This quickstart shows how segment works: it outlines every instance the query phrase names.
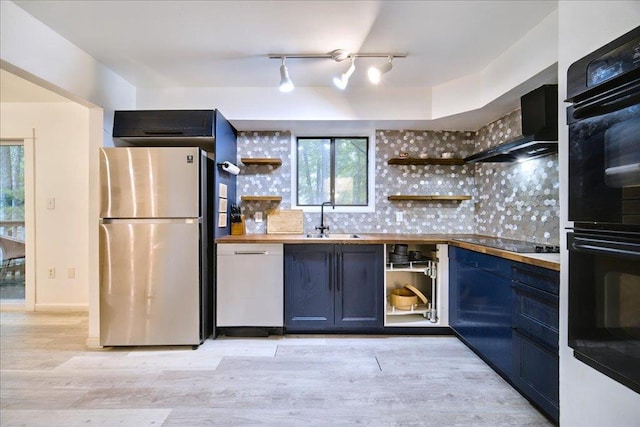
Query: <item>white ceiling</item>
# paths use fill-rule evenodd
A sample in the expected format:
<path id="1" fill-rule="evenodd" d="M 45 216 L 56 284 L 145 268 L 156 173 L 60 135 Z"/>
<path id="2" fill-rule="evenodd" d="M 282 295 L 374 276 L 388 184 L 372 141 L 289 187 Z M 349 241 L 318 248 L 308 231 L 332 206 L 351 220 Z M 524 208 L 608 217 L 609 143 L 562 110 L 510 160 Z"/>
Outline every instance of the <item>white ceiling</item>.
<path id="1" fill-rule="evenodd" d="M 137 87 L 276 87 L 279 82 L 279 60 L 267 58 L 268 53 L 326 53 L 339 48 L 354 52 L 406 52 L 409 57 L 395 59 L 393 70 L 384 76 L 384 87 L 431 87 L 467 75 L 478 73 L 558 7 L 556 0 L 520 1 L 183 1 L 99 1 L 15 0 L 16 4 Z M 287 64 L 296 86 L 330 87 L 332 77 L 343 72 L 347 65 L 326 59 L 288 59 Z M 361 58 L 356 61 L 357 70 L 348 85 L 368 85 L 365 71 L 368 66 L 380 64 L 386 60 Z"/>

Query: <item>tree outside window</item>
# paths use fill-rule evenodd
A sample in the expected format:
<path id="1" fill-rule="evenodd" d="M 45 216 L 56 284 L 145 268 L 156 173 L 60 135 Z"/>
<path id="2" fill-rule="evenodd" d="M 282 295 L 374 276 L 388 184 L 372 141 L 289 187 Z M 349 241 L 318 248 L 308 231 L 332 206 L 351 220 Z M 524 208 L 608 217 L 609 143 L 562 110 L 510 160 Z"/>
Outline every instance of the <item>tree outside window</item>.
<path id="1" fill-rule="evenodd" d="M 317 206 L 329 201 L 333 202 L 335 206 L 366 206 L 368 202 L 368 137 L 328 137 L 306 138 L 299 137 L 297 141 L 297 206 Z"/>
<path id="2" fill-rule="evenodd" d="M 24 221 L 24 150 L 22 145 L 0 145 L 0 221 Z M 16 235 L 10 227 L 6 230 L 1 226 L 0 234 L 2 234 L 23 239 L 25 237 Z"/>

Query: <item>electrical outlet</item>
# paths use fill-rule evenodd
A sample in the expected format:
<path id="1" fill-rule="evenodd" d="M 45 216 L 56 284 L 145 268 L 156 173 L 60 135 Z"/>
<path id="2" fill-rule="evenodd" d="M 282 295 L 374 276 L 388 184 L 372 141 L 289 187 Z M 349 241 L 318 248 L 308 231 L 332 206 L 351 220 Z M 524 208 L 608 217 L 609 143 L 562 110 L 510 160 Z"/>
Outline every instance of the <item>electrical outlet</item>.
<path id="1" fill-rule="evenodd" d="M 69 279 L 75 279 L 75 268 L 73 267 L 69 267 L 67 270 L 68 275 L 67 275 Z"/>
<path id="2" fill-rule="evenodd" d="M 50 279 L 54 279 L 56 274 L 55 269 L 54 267 L 50 267 L 48 270 L 48 278 Z"/>
<path id="3" fill-rule="evenodd" d="M 403 212 L 401 211 L 399 211 L 395 213 L 396 217 L 396 222 L 403 222 Z"/>
<path id="4" fill-rule="evenodd" d="M 261 223 L 263 220 L 263 216 L 262 212 L 255 212 L 254 217 L 255 222 L 257 223 Z"/>

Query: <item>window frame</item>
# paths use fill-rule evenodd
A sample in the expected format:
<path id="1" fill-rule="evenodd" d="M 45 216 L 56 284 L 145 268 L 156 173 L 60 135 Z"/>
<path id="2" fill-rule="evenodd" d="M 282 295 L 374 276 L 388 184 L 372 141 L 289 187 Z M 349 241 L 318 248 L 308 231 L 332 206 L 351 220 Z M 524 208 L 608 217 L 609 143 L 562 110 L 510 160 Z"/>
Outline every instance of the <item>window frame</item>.
<path id="1" fill-rule="evenodd" d="M 291 133 L 291 208 L 303 210 L 305 212 L 320 212 L 320 205 L 298 205 L 298 191 L 297 187 L 298 175 L 298 162 L 297 143 L 299 138 L 308 139 L 329 139 L 333 140 L 338 139 L 363 138 L 367 140 L 367 205 L 346 205 L 336 206 L 330 211 L 337 213 L 367 213 L 375 212 L 375 156 L 376 148 L 375 131 L 371 130 L 364 131 L 360 130 L 356 130 L 341 132 L 339 131 L 329 132 L 321 130 L 312 132 Z M 335 179 L 334 165 L 332 163 L 332 179 Z"/>

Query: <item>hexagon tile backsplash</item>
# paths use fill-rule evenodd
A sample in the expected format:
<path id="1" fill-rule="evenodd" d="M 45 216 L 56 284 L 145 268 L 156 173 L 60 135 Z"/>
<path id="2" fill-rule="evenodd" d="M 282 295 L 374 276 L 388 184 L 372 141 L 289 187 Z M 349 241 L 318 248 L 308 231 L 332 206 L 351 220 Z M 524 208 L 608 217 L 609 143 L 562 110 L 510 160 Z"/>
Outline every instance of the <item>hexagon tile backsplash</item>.
<path id="1" fill-rule="evenodd" d="M 376 211 L 372 213 L 333 213 L 328 209 L 324 217 L 332 232 L 389 233 L 475 233 L 557 245 L 559 241 L 558 170 L 557 155 L 520 163 L 498 164 L 492 163 L 449 166 L 435 165 L 388 165 L 387 160 L 405 151 L 413 158 L 424 152 L 429 157 L 441 157 L 443 152 L 451 152 L 462 158 L 478 151 L 512 139 L 521 134 L 520 113 L 518 109 L 476 131 L 377 130 L 375 134 L 375 193 Z M 247 131 L 238 133 L 238 164 L 242 170 L 238 178 L 238 195 L 281 195 L 283 200 L 279 204 L 268 202 L 243 202 L 241 206 L 246 216 L 248 233 L 266 233 L 266 222 L 254 222 L 254 214 L 276 208 L 287 209 L 291 207 L 291 175 L 294 170 L 291 160 L 292 133 L 285 131 Z M 473 200 L 458 202 L 406 202 L 388 201 L 387 196 L 399 194 L 420 195 L 471 195 Z M 276 157 L 282 160 L 282 166 L 245 166 L 239 160 L 243 157 Z M 305 232 L 312 232 L 319 223 L 319 213 L 308 213 L 304 215 Z M 398 224 L 395 214 L 399 211 L 403 211 L 404 221 Z"/>

